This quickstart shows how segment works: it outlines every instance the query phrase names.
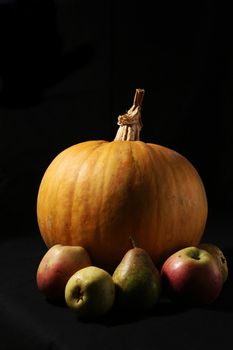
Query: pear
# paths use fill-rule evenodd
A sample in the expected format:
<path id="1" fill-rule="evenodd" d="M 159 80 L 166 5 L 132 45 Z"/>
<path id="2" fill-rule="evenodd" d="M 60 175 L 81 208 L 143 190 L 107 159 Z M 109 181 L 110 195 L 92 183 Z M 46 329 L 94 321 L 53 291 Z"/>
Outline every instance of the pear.
<path id="1" fill-rule="evenodd" d="M 228 267 L 227 260 L 222 251 L 218 246 L 212 243 L 200 243 L 198 247 L 201 249 L 203 249 L 210 253 L 215 259 L 221 272 L 222 278 L 223 283 L 225 283 L 228 277 Z"/>
<path id="2" fill-rule="evenodd" d="M 105 314 L 110 311 L 113 305 L 115 298 L 115 286 L 111 275 L 106 271 L 98 267 L 94 266 L 89 266 L 79 270 L 71 276 L 66 285 L 65 290 L 65 298 L 67 306 L 76 313 L 76 317 L 84 319 L 95 318 Z"/>
<path id="3" fill-rule="evenodd" d="M 121 261 L 113 273 L 112 278 L 115 284 L 116 292 L 116 305 L 125 309 L 143 312 L 153 308 L 158 301 L 161 293 L 161 281 L 160 274 L 146 250 L 135 246 L 134 240 L 130 237 L 134 248 L 129 249 L 123 257 Z"/>

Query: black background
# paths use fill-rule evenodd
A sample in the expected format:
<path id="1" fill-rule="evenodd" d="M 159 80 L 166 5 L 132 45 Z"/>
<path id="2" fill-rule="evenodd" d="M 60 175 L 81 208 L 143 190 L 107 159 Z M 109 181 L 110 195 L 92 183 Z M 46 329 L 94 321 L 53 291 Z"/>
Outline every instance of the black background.
<path id="1" fill-rule="evenodd" d="M 66 147 L 85 140 L 98 139 L 113 140 L 117 129 L 117 116 L 131 107 L 136 88 L 145 88 L 145 96 L 142 110 L 143 126 L 141 137 L 142 141 L 157 143 L 174 149 L 188 158 L 197 169 L 205 185 L 209 206 L 209 214 L 204 238 L 217 243 L 223 248 L 230 262 L 232 253 L 232 229 L 231 210 L 233 203 L 233 186 L 232 153 L 233 149 L 232 124 L 233 100 L 232 92 L 233 80 L 233 24 L 230 10 L 224 2 L 216 4 L 212 1 L 162 2 L 142 2 L 110 1 L 86 2 L 75 0 L 0 0 L 0 220 L 1 224 L 0 237 L 2 248 L 2 267 L 5 278 L 14 272 L 16 264 L 28 283 L 35 298 L 30 297 L 26 307 L 45 313 L 54 313 L 51 322 L 60 317 L 69 318 L 67 310 L 44 305 L 41 296 L 37 296 L 34 277 L 36 267 L 45 249 L 39 235 L 36 218 L 36 196 L 43 173 L 53 158 Z M 80 326 L 82 333 L 83 349 L 101 340 L 111 342 L 118 329 L 121 335 L 129 329 L 129 338 L 125 337 L 125 349 L 130 344 L 139 324 L 136 320 L 126 321 L 123 328 L 111 328 L 105 335 L 106 328 L 99 324 Z M 194 310 L 190 313 L 163 312 L 156 314 L 156 325 L 162 333 L 166 323 L 172 328 L 171 317 L 175 314 L 178 318 L 175 324 L 186 329 L 185 342 L 195 336 L 185 328 L 190 323 L 191 330 L 206 310 Z M 14 306 L 18 313 L 13 323 L 9 314 L 3 329 L 17 329 L 19 319 L 24 318 L 25 331 L 16 333 L 16 338 L 26 344 L 29 311 L 22 306 L 19 299 Z M 232 315 L 232 305 L 229 300 L 232 284 L 231 280 L 219 303 L 226 329 Z M 53 341 L 49 337 L 43 340 L 42 344 L 53 344 L 51 349 L 73 349 L 74 340 L 59 346 L 59 327 L 65 327 L 60 321 L 58 329 L 54 328 Z M 12 304 L 9 294 L 12 287 L 10 282 L 2 287 L 2 305 Z M 39 339 L 44 337 L 41 324 L 33 346 L 42 349 Z M 149 317 L 139 325 L 149 330 L 155 318 Z M 217 333 L 221 332 L 220 319 L 218 315 L 212 326 Z M 27 300 L 26 289 L 16 283 L 15 287 L 20 289 L 19 295 Z M 143 349 L 143 338 L 132 343 L 136 349 Z M 153 348 L 152 338 L 145 334 L 149 340 L 144 344 L 146 349 Z M 215 320 L 210 312 L 202 329 L 206 328 L 210 319 Z M 9 255 L 13 255 L 7 271 L 4 267 Z M 93 342 L 85 340 L 85 331 L 93 336 Z M 72 331 L 76 330 L 76 323 L 70 319 Z M 31 267 L 26 270 L 23 257 Z M 11 350 L 11 342 L 8 336 L 6 343 Z M 175 342 L 179 343 L 181 338 L 176 333 Z M 211 332 L 207 336 L 206 343 L 210 342 Z M 227 341 L 222 349 L 229 349 Z M 40 303 L 39 309 L 34 303 Z M 162 336 L 158 339 L 162 345 Z M 221 344 L 215 341 L 217 347 Z"/>

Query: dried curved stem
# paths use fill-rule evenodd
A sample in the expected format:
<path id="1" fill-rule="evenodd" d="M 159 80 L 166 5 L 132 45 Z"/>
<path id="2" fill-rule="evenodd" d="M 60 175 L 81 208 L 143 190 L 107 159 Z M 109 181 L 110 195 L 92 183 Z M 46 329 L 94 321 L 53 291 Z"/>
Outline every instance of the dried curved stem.
<path id="1" fill-rule="evenodd" d="M 117 132 L 116 136 L 114 140 L 131 141 L 141 140 L 140 139 L 140 132 L 142 127 L 141 116 L 141 107 L 145 91 L 146 90 L 140 89 L 136 89 L 136 91 L 132 107 L 127 111 L 127 113 L 118 117 L 118 122 L 119 128 Z"/>

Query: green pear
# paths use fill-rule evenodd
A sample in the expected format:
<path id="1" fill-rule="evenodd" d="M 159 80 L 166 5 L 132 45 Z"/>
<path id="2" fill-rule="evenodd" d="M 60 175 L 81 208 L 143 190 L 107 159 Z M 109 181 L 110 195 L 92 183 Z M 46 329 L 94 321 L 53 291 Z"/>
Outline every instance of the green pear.
<path id="1" fill-rule="evenodd" d="M 111 275 L 106 271 L 98 267 L 94 266 L 89 266 L 79 270 L 71 276 L 66 285 L 65 290 L 65 297 L 66 303 L 70 309 L 76 312 L 77 318 L 94 318 L 107 313 L 112 307 L 114 302 L 115 296 L 115 286 Z"/>
<path id="2" fill-rule="evenodd" d="M 128 250 L 115 270 L 112 276 L 116 289 L 116 305 L 117 305 L 126 309 L 138 311 L 146 311 L 154 307 L 159 299 L 161 292 L 161 281 L 160 274 L 153 262 L 149 254 L 143 249 L 135 246 L 134 242 L 132 241 L 134 247 Z"/>

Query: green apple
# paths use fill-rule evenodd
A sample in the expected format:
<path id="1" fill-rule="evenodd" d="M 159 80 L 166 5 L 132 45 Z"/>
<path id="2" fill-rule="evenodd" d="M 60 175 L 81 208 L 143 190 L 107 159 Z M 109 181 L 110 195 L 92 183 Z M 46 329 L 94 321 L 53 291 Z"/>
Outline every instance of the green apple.
<path id="1" fill-rule="evenodd" d="M 115 297 L 115 286 L 111 275 L 106 271 L 98 267 L 94 266 L 89 266 L 78 271 L 71 276 L 66 285 L 65 290 L 65 298 L 67 306 L 74 311 L 79 318 L 94 318 L 109 312 L 113 305 Z"/>
<path id="2" fill-rule="evenodd" d="M 72 246 L 66 245 L 56 244 L 49 249 L 42 258 L 37 269 L 36 280 L 38 288 L 42 294 L 44 294 L 50 301 L 55 302 L 65 302 L 64 293 L 66 284 L 69 278 L 78 270 L 88 266 L 92 265 L 90 257 L 87 251 L 83 247 L 79 246 Z"/>

